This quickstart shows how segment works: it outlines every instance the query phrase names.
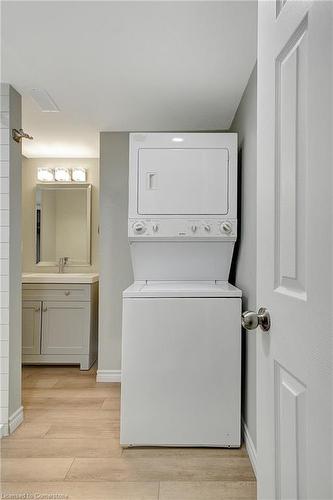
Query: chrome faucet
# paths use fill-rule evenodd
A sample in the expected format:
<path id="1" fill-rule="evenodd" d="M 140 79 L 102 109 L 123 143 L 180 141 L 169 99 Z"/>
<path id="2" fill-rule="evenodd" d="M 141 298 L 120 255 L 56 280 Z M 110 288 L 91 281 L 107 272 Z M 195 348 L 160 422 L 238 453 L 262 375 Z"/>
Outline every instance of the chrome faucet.
<path id="1" fill-rule="evenodd" d="M 59 273 L 63 273 L 64 272 L 64 268 L 65 266 L 68 262 L 69 258 L 67 257 L 61 257 L 59 258 L 58 269 Z"/>

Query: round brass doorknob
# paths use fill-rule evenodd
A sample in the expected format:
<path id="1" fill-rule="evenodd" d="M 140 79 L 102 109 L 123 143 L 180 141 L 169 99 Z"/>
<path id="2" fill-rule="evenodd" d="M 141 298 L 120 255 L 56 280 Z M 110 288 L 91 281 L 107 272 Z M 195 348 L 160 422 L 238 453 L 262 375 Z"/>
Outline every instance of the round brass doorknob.
<path id="1" fill-rule="evenodd" d="M 258 311 L 258 314 L 253 311 L 245 311 L 242 315 L 242 326 L 247 330 L 251 330 L 255 329 L 259 326 L 264 332 L 268 332 L 270 328 L 271 324 L 270 315 L 266 308 L 261 307 Z"/>

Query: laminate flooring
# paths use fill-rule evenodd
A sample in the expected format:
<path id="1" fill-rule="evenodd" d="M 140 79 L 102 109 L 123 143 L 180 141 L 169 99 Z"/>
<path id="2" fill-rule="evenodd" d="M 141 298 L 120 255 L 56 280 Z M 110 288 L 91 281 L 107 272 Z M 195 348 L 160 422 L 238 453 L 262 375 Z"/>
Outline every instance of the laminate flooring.
<path id="1" fill-rule="evenodd" d="M 120 384 L 96 383 L 96 370 L 82 371 L 73 366 L 24 366 L 23 371 L 23 392 L 24 422 L 12 435 L 1 440 L 1 491 L 4 498 L 12 498 L 90 500 L 254 500 L 256 496 L 256 480 L 245 448 L 232 449 L 168 448 L 136 448 L 122 449 L 119 444 L 120 402 Z"/>

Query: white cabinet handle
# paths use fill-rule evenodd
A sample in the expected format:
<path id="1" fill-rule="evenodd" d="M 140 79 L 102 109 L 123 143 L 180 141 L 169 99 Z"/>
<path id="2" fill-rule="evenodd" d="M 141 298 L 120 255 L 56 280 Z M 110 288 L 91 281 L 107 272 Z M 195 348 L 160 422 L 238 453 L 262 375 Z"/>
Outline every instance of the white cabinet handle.
<path id="1" fill-rule="evenodd" d="M 44 306 L 43 308 L 43 312 L 47 312 L 47 306 Z"/>
<path id="2" fill-rule="evenodd" d="M 40 311 L 40 307 L 36 307 L 35 310 L 35 312 L 39 312 Z"/>
<path id="3" fill-rule="evenodd" d="M 70 295 L 70 291 L 68 290 L 66 290 L 65 293 L 66 296 L 69 296 Z"/>

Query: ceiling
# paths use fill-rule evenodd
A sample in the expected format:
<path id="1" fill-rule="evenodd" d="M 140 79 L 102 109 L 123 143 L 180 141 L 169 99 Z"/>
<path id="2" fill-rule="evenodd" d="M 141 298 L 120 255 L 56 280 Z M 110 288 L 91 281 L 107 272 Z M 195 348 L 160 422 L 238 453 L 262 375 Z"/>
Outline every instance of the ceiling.
<path id="1" fill-rule="evenodd" d="M 254 1 L 175 1 L 171 2 L 83 1 L 21 1 L 2 2 L 2 80 L 10 83 L 23 95 L 23 128 L 34 137 L 34 141 L 24 141 L 23 152 L 27 157 L 99 157 L 99 131 L 215 130 L 228 129 L 230 125 L 256 60 L 256 39 L 257 7 Z M 43 113 L 30 95 L 31 88 L 45 89 L 58 106 L 60 113 Z"/>

